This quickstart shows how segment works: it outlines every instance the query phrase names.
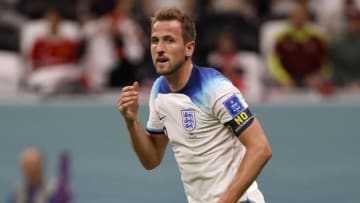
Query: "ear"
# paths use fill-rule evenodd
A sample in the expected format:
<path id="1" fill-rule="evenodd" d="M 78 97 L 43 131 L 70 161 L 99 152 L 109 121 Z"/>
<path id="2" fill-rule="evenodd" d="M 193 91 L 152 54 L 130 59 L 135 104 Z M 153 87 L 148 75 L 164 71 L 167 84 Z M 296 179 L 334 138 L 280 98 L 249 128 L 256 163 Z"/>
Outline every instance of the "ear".
<path id="1" fill-rule="evenodd" d="M 195 47 L 195 41 L 189 41 L 191 42 L 187 42 L 185 45 L 185 56 L 187 57 L 191 57 L 193 55 Z"/>

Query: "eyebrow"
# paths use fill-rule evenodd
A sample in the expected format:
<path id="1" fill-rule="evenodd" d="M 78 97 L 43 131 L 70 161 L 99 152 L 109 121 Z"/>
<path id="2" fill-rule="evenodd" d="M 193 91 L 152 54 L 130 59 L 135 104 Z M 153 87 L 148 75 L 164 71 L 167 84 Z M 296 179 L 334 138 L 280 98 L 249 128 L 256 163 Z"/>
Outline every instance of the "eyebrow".
<path id="1" fill-rule="evenodd" d="M 160 37 L 158 36 L 151 36 L 152 41 L 154 39 L 175 39 L 175 37 L 171 35 L 165 35 Z"/>
<path id="2" fill-rule="evenodd" d="M 165 35 L 164 35 L 160 37 L 155 35 L 151 35 L 151 37 L 164 38 L 168 37 L 175 38 L 173 35 L 167 34 Z"/>

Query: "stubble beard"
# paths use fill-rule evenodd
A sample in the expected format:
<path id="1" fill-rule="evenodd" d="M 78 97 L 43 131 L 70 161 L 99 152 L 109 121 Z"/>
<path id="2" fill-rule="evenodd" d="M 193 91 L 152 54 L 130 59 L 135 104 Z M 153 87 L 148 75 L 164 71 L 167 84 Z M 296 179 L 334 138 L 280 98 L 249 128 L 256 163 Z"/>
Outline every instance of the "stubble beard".
<path id="1" fill-rule="evenodd" d="M 157 71 L 158 74 L 161 75 L 166 76 L 170 76 L 177 72 L 185 63 L 186 61 L 186 57 L 184 56 L 185 57 L 180 60 L 179 60 L 174 63 L 170 63 L 172 62 L 168 61 L 169 64 L 167 69 L 163 71 L 162 72 L 159 68 Z"/>

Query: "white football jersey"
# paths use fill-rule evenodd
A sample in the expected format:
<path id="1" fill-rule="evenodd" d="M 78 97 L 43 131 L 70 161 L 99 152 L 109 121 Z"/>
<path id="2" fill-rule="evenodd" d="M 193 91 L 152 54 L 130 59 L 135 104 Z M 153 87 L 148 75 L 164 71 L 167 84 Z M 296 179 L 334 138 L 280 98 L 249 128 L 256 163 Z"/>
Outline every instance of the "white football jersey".
<path id="1" fill-rule="evenodd" d="M 232 180 L 238 169 L 246 150 L 238 137 L 254 120 L 254 116 L 250 111 L 246 102 L 238 89 L 234 87 L 230 81 L 214 69 L 199 67 L 194 65 L 190 78 L 185 87 L 180 92 L 171 92 L 164 76 L 160 76 L 154 83 L 151 92 L 149 104 L 150 111 L 146 129 L 149 133 L 163 133 L 167 135 L 172 145 L 173 151 L 180 170 L 185 192 L 189 203 L 208 203 L 215 202 L 226 189 Z M 239 201 L 251 200 L 251 193 L 255 192 L 262 194 L 258 191 L 256 181 L 250 187 L 247 192 Z"/>

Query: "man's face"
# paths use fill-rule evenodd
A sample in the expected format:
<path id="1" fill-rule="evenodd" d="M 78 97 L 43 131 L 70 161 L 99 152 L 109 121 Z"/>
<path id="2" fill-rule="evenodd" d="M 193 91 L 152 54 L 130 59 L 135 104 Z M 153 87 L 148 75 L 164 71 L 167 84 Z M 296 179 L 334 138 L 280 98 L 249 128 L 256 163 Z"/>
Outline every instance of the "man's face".
<path id="1" fill-rule="evenodd" d="M 26 178 L 27 183 L 34 186 L 38 186 L 40 183 L 42 176 L 42 158 L 40 153 L 31 149 L 27 151 L 22 155 L 21 160 L 22 169 L 25 180 Z"/>
<path id="2" fill-rule="evenodd" d="M 302 27 L 307 21 L 308 23 L 309 16 L 308 12 L 305 6 L 300 4 L 295 4 L 293 9 L 290 15 L 291 22 L 292 22 L 295 27 Z"/>
<path id="3" fill-rule="evenodd" d="M 180 22 L 176 20 L 164 20 L 162 21 L 157 21 L 153 26 L 151 34 L 151 53 L 153 62 L 157 73 L 161 75 L 170 75 L 178 70 L 185 63 L 186 59 L 186 46 L 184 43 L 182 28 Z"/>

